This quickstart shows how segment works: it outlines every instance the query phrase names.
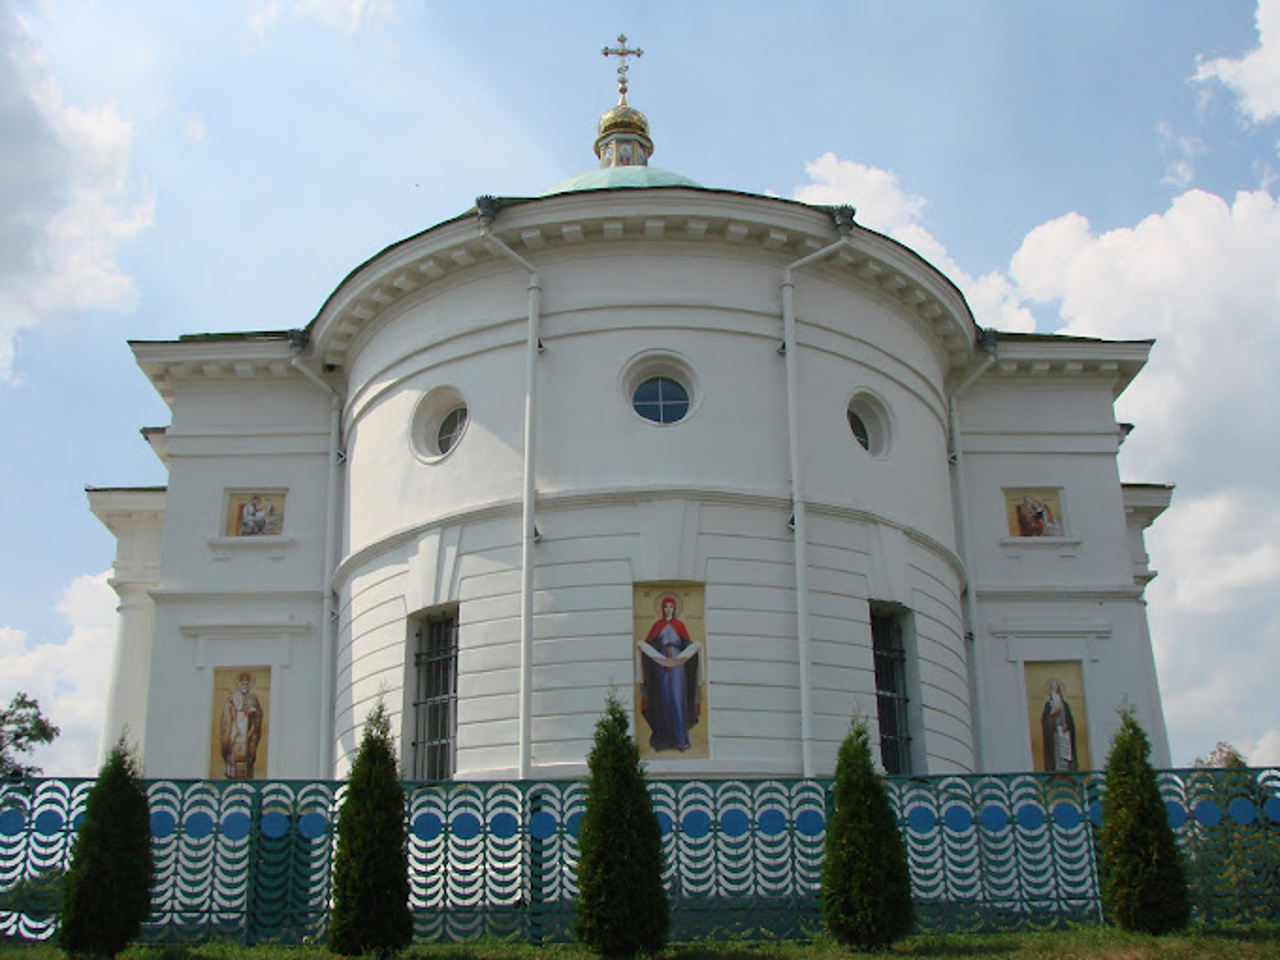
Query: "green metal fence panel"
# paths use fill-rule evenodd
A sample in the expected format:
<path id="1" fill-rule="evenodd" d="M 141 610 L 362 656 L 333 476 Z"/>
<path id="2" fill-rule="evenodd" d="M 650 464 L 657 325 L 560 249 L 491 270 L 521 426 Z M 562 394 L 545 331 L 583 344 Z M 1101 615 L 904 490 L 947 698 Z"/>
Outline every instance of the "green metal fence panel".
<path id="1" fill-rule="evenodd" d="M 1101 921 L 1096 838 L 1101 821 L 1102 778 L 1096 774 L 1060 775 L 1026 774 L 890 778 L 888 789 L 905 840 L 921 930 L 1007 929 Z M 153 942 L 315 942 L 325 937 L 341 783 L 153 781 L 148 784 L 157 878 L 144 939 Z M 407 783 L 406 819 L 415 935 L 421 941 L 501 936 L 541 943 L 572 939 L 578 831 L 587 789 L 582 781 Z M 831 786 L 826 780 L 710 779 L 650 781 L 664 848 L 674 939 L 808 937 L 821 929 L 817 896 Z M 1158 774 L 1162 796 L 1185 855 L 1195 912 L 1209 921 L 1280 919 L 1280 769 L 1167 771 Z M 41 941 L 57 931 L 60 883 L 91 780 L 0 780 L 0 938 Z"/>

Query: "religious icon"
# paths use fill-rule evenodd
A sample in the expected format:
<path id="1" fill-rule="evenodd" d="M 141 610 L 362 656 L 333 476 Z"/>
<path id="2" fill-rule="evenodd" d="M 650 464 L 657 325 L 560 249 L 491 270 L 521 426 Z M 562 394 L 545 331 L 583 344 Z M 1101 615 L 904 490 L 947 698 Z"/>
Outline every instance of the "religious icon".
<path id="1" fill-rule="evenodd" d="M 634 586 L 634 601 L 637 740 L 645 758 L 706 758 L 709 754 L 704 692 L 706 666 L 703 585 L 683 583 L 647 583 Z"/>
<path id="2" fill-rule="evenodd" d="M 214 673 L 213 713 L 211 727 L 210 780 L 263 778 L 267 776 L 267 727 L 271 669 L 263 666 L 217 669 Z"/>
<path id="3" fill-rule="evenodd" d="M 271 535 L 277 536 L 283 533 L 285 490 L 233 490 L 228 493 L 226 514 L 223 535 L 229 537 L 241 537 Z"/>
<path id="4" fill-rule="evenodd" d="M 1060 501 L 1060 490 L 1038 488 L 1034 489 L 1006 489 L 1004 492 L 1010 537 L 1060 537 L 1065 534 Z"/>
<path id="5" fill-rule="evenodd" d="M 1083 679 L 1080 661 L 1041 661 L 1024 664 L 1028 706 L 1028 717 L 1032 749 L 1033 769 L 1046 772 L 1069 772 L 1090 769 L 1087 722 L 1083 692 Z"/>

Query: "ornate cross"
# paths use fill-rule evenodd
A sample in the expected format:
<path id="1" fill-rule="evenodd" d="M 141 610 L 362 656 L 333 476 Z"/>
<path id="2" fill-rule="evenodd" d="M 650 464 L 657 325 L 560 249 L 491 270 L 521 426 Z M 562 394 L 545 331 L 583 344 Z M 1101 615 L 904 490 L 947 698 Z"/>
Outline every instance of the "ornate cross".
<path id="1" fill-rule="evenodd" d="M 619 44 L 616 48 L 604 47 L 602 51 L 604 56 L 617 56 L 620 60 L 620 64 L 617 70 L 620 96 L 624 103 L 627 90 L 627 80 L 626 75 L 629 68 L 626 58 L 630 56 L 643 57 L 643 50 L 638 48 L 633 49 L 626 47 L 627 39 L 625 34 L 620 34 L 617 39 Z"/>

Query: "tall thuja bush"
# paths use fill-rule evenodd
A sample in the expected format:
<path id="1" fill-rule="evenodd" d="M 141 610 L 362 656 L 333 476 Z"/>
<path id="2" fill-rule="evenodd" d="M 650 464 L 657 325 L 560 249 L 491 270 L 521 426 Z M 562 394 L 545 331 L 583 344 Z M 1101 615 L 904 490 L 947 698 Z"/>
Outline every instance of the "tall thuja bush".
<path id="1" fill-rule="evenodd" d="M 328 946 L 331 951 L 348 957 L 372 953 L 384 958 L 408 946 L 413 936 L 413 918 L 408 904 L 409 890 L 406 849 L 405 799 L 385 705 L 380 701 L 367 719 L 359 748 L 350 773 L 345 796 L 338 815 L 338 841 L 333 870 L 333 906 L 329 920 Z"/>
<path id="2" fill-rule="evenodd" d="M 828 822 L 821 876 L 820 904 L 825 925 L 839 943 L 862 950 L 882 949 L 909 933 L 915 917 L 905 848 L 882 778 L 874 768 L 866 723 L 857 719 L 840 748 L 834 782 L 835 809 Z"/>
<path id="3" fill-rule="evenodd" d="M 108 756 L 86 800 L 85 812 L 73 845 L 71 866 L 64 877 L 60 945 L 72 957 L 113 957 L 138 936 L 151 908 L 150 892 L 154 877 L 149 808 L 138 762 L 122 738 Z"/>
<path id="4" fill-rule="evenodd" d="M 1150 745 L 1147 737 L 1130 710 L 1124 710 L 1107 759 L 1100 840 L 1103 911 L 1107 917 L 1122 929 L 1161 934 L 1182 929 L 1188 923 L 1190 910 L 1188 892 L 1181 856 L 1158 789 L 1155 774 L 1149 760 Z"/>
<path id="5" fill-rule="evenodd" d="M 579 833 L 578 892 L 575 935 L 598 954 L 607 958 L 629 958 L 640 952 L 653 953 L 666 944 L 669 922 L 669 908 L 662 880 L 663 866 L 660 829 L 648 791 L 637 745 L 630 734 L 630 724 L 615 695 L 609 694 L 604 712 L 595 729 L 593 746 L 588 759 L 589 776 L 585 806 Z"/>

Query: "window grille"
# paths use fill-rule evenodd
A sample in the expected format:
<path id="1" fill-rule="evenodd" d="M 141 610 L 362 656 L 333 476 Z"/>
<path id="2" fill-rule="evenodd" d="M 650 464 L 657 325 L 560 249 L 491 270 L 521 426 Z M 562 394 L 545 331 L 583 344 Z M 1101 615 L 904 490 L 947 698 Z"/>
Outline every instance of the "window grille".
<path id="1" fill-rule="evenodd" d="M 446 780 L 451 778 L 455 770 L 458 630 L 456 614 L 448 614 L 430 618 L 420 622 L 416 631 L 416 647 L 414 659 L 416 682 L 414 706 L 415 733 L 412 745 L 413 764 L 412 775 L 414 780 Z"/>
<path id="2" fill-rule="evenodd" d="M 888 774 L 911 774 L 911 740 L 908 709 L 909 702 L 907 686 L 905 655 L 903 640 L 902 617 L 898 612 L 872 608 L 871 620 L 880 740 L 881 763 Z"/>

